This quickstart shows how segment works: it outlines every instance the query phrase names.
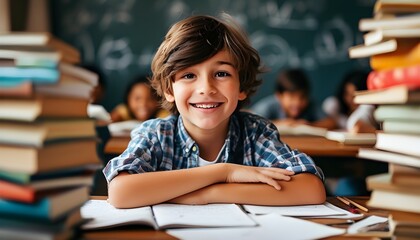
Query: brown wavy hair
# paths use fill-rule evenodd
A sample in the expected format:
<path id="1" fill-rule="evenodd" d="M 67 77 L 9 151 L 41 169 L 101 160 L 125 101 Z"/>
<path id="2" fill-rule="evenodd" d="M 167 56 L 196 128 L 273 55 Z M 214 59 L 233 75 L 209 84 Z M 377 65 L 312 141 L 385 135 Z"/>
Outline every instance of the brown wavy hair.
<path id="1" fill-rule="evenodd" d="M 243 101 L 239 101 L 237 110 L 243 106 L 252 94 L 254 94 L 262 80 L 257 79 L 257 75 L 262 72 L 260 65 L 260 58 L 257 51 L 251 46 L 246 35 L 228 14 L 222 14 L 220 19 L 210 16 L 203 15 L 197 16 L 192 16 L 178 22 L 172 26 L 166 35 L 164 40 L 158 49 L 152 61 L 152 72 L 151 83 L 162 100 L 162 107 L 174 113 L 178 113 L 175 103 L 165 101 L 164 92 L 173 94 L 172 84 L 176 73 L 178 71 L 202 62 L 210 58 L 222 50 L 226 49 L 232 57 L 235 67 L 238 71 L 240 80 L 240 90 L 247 94 L 247 98 Z"/>

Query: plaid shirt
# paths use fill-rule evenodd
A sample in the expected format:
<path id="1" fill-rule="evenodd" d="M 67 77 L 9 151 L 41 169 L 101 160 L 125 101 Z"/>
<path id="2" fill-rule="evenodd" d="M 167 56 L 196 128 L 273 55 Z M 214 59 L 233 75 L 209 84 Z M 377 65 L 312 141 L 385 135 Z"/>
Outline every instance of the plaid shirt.
<path id="1" fill-rule="evenodd" d="M 126 150 L 119 156 L 109 161 L 103 172 L 108 182 L 112 180 L 119 172 L 124 171 L 131 173 L 138 173 L 198 167 L 199 151 L 199 147 L 195 142 L 188 134 L 183 124 L 181 116 L 171 116 L 165 119 L 154 119 L 145 122 L 131 132 L 131 139 Z M 323 179 L 323 174 L 310 157 L 296 150 L 292 150 L 285 144 L 279 140 L 279 134 L 275 126 L 265 119 L 253 114 L 243 112 L 233 113 L 230 121 L 228 134 L 225 142 L 225 146 L 217 160 L 218 163 L 235 162 L 233 158 L 233 153 L 238 144 L 238 140 L 242 138 L 243 148 L 241 151 L 243 158 L 241 163 L 244 165 L 264 167 L 276 167 L 291 170 L 296 173 L 307 172 L 313 173 Z M 243 124 L 238 123 L 240 118 L 243 122 Z"/>

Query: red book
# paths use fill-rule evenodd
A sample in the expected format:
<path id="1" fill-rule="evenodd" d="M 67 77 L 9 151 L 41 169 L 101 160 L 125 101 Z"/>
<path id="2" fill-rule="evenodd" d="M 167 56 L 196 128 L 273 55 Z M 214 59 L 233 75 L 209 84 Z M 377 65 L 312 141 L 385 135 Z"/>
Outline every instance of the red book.
<path id="1" fill-rule="evenodd" d="M 369 90 L 389 88 L 388 87 L 399 85 L 406 85 L 413 88 L 417 88 L 420 87 L 420 65 L 414 65 L 407 67 L 400 67 L 383 70 L 371 71 L 368 76 L 367 82 L 367 86 Z"/>

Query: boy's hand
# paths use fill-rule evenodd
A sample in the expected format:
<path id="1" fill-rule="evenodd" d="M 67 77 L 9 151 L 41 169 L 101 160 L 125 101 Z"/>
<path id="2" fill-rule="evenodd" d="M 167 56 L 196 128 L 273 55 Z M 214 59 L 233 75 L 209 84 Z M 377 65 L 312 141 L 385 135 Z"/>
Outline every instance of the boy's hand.
<path id="1" fill-rule="evenodd" d="M 285 169 L 277 168 L 266 168 L 260 167 L 246 166 L 234 164 L 226 164 L 227 171 L 226 178 L 226 182 L 233 183 L 233 182 L 237 183 L 252 182 L 260 182 L 265 183 L 272 186 L 278 190 L 282 189 L 281 188 L 280 183 L 279 185 L 278 180 L 288 181 L 292 178 L 290 176 L 294 175 L 294 172 Z"/>

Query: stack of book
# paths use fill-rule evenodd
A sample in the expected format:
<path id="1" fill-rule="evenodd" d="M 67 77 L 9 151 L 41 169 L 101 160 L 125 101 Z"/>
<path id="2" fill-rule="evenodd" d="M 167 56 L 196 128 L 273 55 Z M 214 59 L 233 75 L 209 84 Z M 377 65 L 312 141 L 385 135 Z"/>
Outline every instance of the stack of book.
<path id="1" fill-rule="evenodd" d="M 394 0 L 378 0 L 375 6 L 375 15 L 373 19 L 360 19 L 359 30 L 368 32 L 364 36 L 365 44 L 348 49 L 351 57 L 370 57 L 370 63 L 372 70 L 367 79 L 368 90 L 356 93 L 354 101 L 359 104 L 373 104 L 378 105 L 374 115 L 376 120 L 382 123 L 383 132 L 377 133 L 377 140 L 374 148 L 360 148 L 358 156 L 361 158 L 381 161 L 390 163 L 388 173 L 370 176 L 366 180 L 367 186 L 372 192 L 368 205 L 391 210 L 389 222 L 394 235 L 408 239 L 420 237 L 420 123 L 420 1 Z M 406 212 L 406 214 L 391 212 L 394 210 Z"/>
<path id="2" fill-rule="evenodd" d="M 71 46 L 47 33 L 0 33 L 0 237 L 7 239 L 67 239 L 72 237 L 77 227 L 83 220 L 80 213 L 80 208 L 89 198 L 89 190 L 93 183 L 93 173 L 100 166 L 96 151 L 96 138 L 94 121 L 87 117 L 87 107 L 90 97 L 90 92 L 97 83 L 96 74 L 76 66 L 80 59 L 79 52 Z"/>

